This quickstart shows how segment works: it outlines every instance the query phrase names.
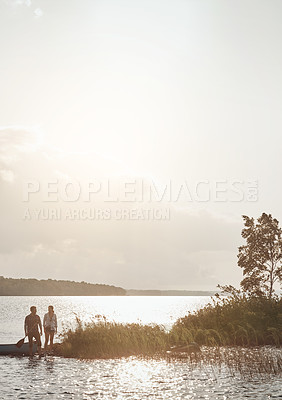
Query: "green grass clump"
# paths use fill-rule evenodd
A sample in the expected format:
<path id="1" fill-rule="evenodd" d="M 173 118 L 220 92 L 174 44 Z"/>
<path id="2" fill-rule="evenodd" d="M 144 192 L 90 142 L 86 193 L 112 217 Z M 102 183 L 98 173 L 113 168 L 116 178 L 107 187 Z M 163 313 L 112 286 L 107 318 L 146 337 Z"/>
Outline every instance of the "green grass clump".
<path id="1" fill-rule="evenodd" d="M 89 358 L 111 358 L 135 355 L 154 355 L 159 353 L 166 349 L 168 344 L 168 336 L 162 327 L 156 325 L 152 326 L 133 323 L 134 324 L 124 324 L 105 321 L 94 321 L 84 324 L 77 318 L 77 326 L 75 330 L 69 329 L 62 334 L 62 343 L 60 347 L 60 353 L 66 357 Z"/>
<path id="2" fill-rule="evenodd" d="M 201 345 L 216 345 L 247 346 L 270 345 L 280 346 L 282 343 L 282 298 L 276 297 L 269 299 L 265 297 L 249 297 L 245 295 L 236 293 L 229 297 L 222 297 L 218 296 L 212 300 L 214 301 L 203 308 L 184 317 L 179 319 L 174 325 L 170 333 L 170 342 L 177 345 L 181 343 L 187 343 L 194 341 Z"/>

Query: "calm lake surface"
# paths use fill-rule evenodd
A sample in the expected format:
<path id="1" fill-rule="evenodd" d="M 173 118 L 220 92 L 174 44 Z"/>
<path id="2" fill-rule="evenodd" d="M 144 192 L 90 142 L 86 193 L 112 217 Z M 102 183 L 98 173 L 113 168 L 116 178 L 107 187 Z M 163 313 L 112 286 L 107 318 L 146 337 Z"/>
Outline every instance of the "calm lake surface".
<path id="1" fill-rule="evenodd" d="M 263 400 L 273 398 L 282 399 L 282 378 L 278 376 L 257 376 L 247 377 L 231 374 L 229 370 L 223 366 L 216 368 L 206 365 L 194 367 L 186 361 L 145 360 L 134 357 L 112 360 L 100 360 L 82 361 L 48 356 L 46 359 L 0 356 L 0 399 L 116 399 L 169 399 L 173 400 L 184 399 L 259 399 Z M 36 305 L 40 316 L 45 313 L 49 304 L 53 304 L 58 317 L 60 330 L 75 323 L 75 314 L 86 322 L 98 314 L 103 315 L 109 320 L 124 322 L 157 323 L 163 324 L 168 330 L 179 317 L 206 304 L 211 299 L 208 297 L 0 297 L 0 343 L 17 342 L 23 335 L 23 321 L 31 305 Z"/>
<path id="2" fill-rule="evenodd" d="M 58 296 L 53 296 L 49 297 L 41 296 L 0 296 L 0 343 L 8 343 L 18 341 L 23 335 L 23 325 L 25 316 L 30 313 L 29 309 L 31 305 L 36 305 L 38 314 L 42 320 L 44 315 L 48 310 L 48 305 L 53 305 L 58 319 L 59 331 L 66 327 L 75 325 L 75 321 L 76 315 L 84 321 L 89 321 L 96 315 L 101 315 L 106 316 L 107 320 L 125 323 L 130 322 L 139 322 L 143 324 L 155 323 L 164 325 L 168 330 L 178 318 L 186 315 L 188 311 L 196 310 L 206 304 L 210 301 L 210 297 L 206 296 L 165 297 L 149 296 Z"/>

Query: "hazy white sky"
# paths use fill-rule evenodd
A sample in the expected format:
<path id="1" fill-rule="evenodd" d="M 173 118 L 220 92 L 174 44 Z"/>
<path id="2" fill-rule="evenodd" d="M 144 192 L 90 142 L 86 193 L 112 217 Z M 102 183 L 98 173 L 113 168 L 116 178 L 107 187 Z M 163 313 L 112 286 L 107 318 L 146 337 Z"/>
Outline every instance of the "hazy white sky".
<path id="1" fill-rule="evenodd" d="M 281 162 L 282 24 L 282 2 L 273 0 L 171 1 L 103 0 L 0 0 L 0 182 L 1 200 L 0 253 L 1 275 L 11 276 L 81 280 L 119 285 L 127 288 L 200 289 L 213 289 L 217 283 L 239 284 L 241 272 L 236 265 L 237 248 L 240 243 L 241 215 L 245 214 L 257 217 L 263 212 L 271 213 L 281 221 Z M 117 184 L 123 177 L 161 184 L 170 180 L 177 186 L 185 180 L 193 187 L 200 181 L 208 181 L 212 191 L 217 181 L 226 181 L 229 188 L 233 181 L 241 181 L 246 193 L 247 181 L 258 181 L 258 201 L 235 201 L 228 191 L 224 201 L 187 202 L 183 198 L 176 202 L 138 202 L 137 208 L 170 207 L 170 221 L 120 221 L 113 219 L 105 221 L 22 221 L 25 209 L 68 208 L 69 202 L 46 203 L 38 193 L 27 205 L 22 196 L 24 182 L 34 179 L 42 184 L 55 179 L 74 179 L 82 185 L 89 180 L 109 179 Z M 96 204 L 77 202 L 72 207 L 107 208 L 102 196 Z M 126 205 L 121 202 L 113 206 L 122 208 Z"/>

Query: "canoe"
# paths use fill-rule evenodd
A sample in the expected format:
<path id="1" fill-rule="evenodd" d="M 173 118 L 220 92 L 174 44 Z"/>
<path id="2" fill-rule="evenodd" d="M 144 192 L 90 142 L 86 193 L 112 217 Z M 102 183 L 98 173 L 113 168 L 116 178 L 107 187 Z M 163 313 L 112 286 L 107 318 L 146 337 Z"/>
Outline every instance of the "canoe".
<path id="1" fill-rule="evenodd" d="M 24 343 L 19 349 L 16 345 L 17 344 L 0 344 L 0 355 L 29 355 L 29 345 L 28 343 Z M 33 355 L 37 350 L 37 346 L 35 342 L 33 345 Z"/>

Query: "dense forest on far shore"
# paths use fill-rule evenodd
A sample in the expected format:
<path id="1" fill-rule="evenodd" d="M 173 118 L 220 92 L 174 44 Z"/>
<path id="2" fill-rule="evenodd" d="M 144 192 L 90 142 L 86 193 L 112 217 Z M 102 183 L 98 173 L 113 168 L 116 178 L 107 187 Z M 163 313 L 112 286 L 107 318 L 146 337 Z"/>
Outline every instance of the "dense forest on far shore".
<path id="1" fill-rule="evenodd" d="M 46 280 L 28 279 L 21 279 L 5 278 L 1 276 L 0 279 L 0 296 L 121 296 L 126 295 L 126 290 L 122 288 L 103 284 L 92 284 L 84 282 L 78 282 L 62 280 L 54 280 L 50 279 Z"/>
<path id="2" fill-rule="evenodd" d="M 22 279 L 6 278 L 0 275 L 0 296 L 211 296 L 215 294 L 215 292 L 201 291 L 167 290 L 128 290 L 110 285 L 100 284 L 94 284 L 83 282 L 78 282 L 63 280 L 54 280 L 50 279 L 46 280 L 28 279 L 20 278 Z"/>

